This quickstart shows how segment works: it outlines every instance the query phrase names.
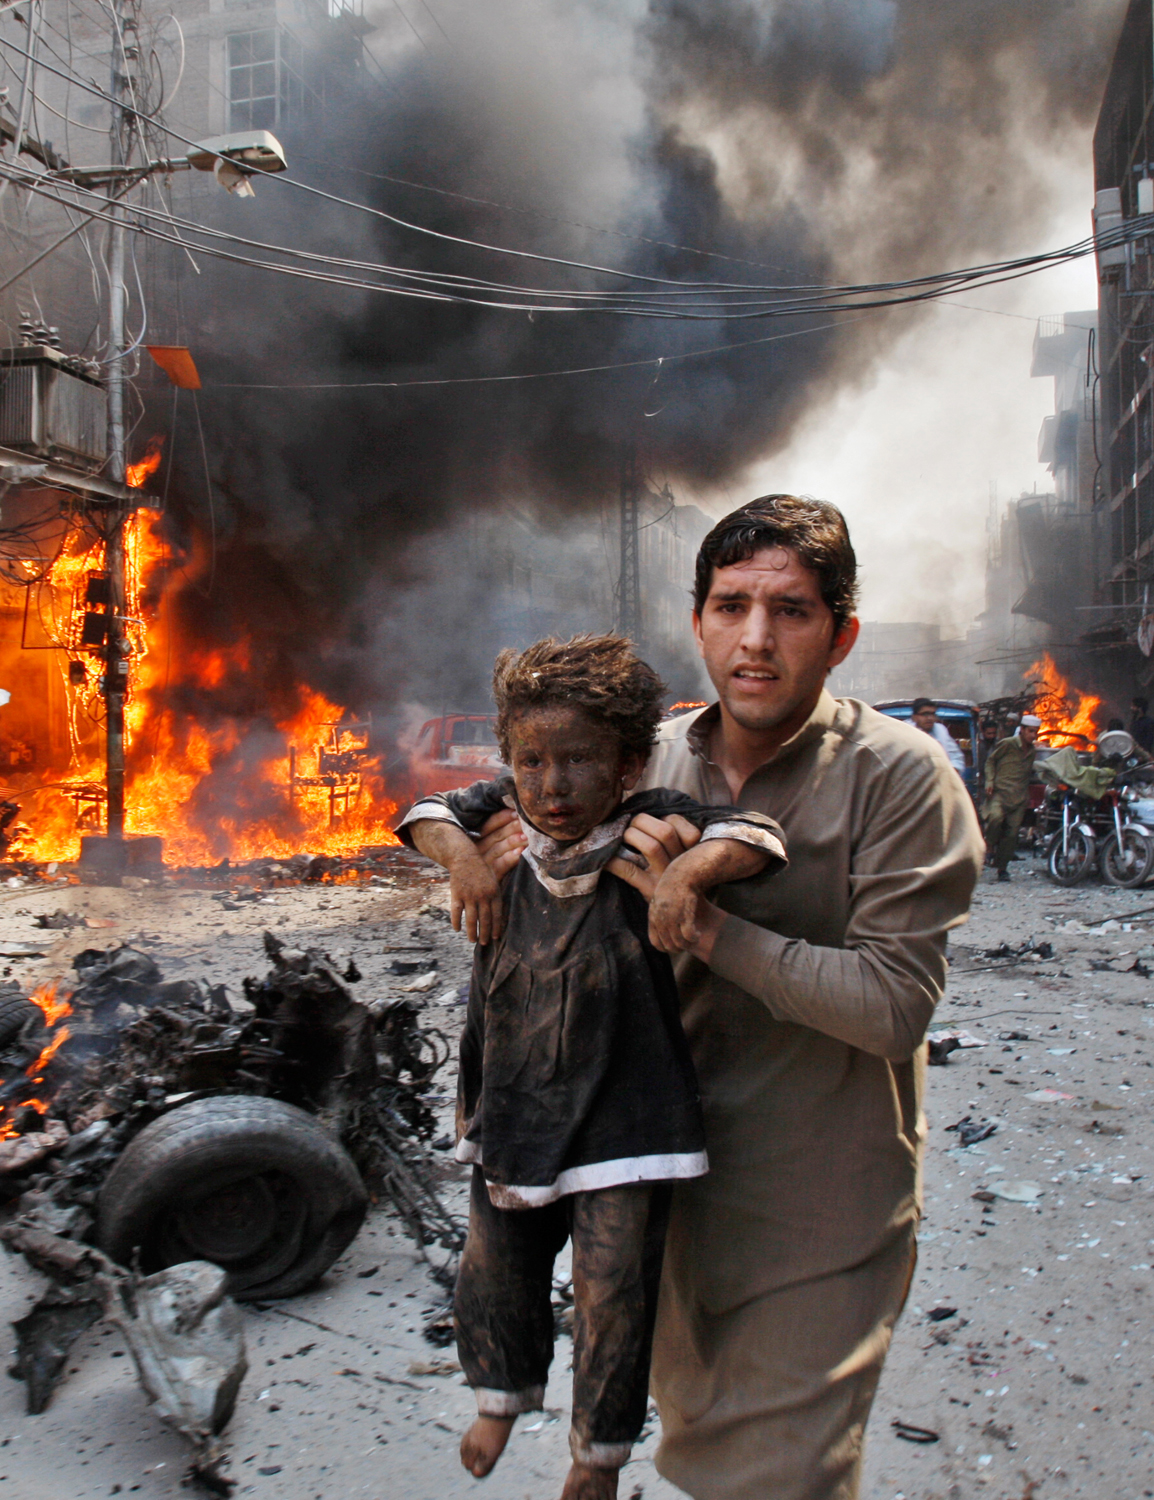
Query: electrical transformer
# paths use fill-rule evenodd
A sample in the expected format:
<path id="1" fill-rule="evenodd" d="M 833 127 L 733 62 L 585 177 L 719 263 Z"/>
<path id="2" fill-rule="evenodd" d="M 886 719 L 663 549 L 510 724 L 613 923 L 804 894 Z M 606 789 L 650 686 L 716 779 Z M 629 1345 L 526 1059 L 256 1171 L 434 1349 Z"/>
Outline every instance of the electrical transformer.
<path id="1" fill-rule="evenodd" d="M 23 346 L 0 351 L 0 446 L 89 470 L 99 469 L 107 457 L 107 397 L 103 385 L 87 371 L 84 362 L 46 346 Z"/>

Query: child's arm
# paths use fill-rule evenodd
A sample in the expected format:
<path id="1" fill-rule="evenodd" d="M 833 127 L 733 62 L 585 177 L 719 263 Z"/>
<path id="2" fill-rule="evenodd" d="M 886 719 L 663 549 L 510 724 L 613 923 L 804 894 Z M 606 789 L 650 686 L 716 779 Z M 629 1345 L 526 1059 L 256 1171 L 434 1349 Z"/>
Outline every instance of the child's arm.
<path id="1" fill-rule="evenodd" d="M 492 813 L 505 809 L 505 798 L 510 782 L 505 778 L 497 781 L 481 782 L 448 793 L 426 795 L 411 808 L 397 828 L 399 837 L 448 870 L 450 875 L 451 914 L 453 929 L 460 931 L 463 914 L 469 940 L 484 945 L 499 938 L 504 926 L 499 880 L 479 854 L 474 839 Z"/>
<path id="2" fill-rule="evenodd" d="M 463 914 L 468 940 L 484 945 L 499 938 L 503 929 L 503 912 L 499 882 L 477 850 L 474 840 L 458 825 L 450 821 L 428 818 L 408 825 L 409 836 L 418 850 L 447 869 L 450 875 L 451 919 L 454 930 L 461 931 Z"/>
<path id="3" fill-rule="evenodd" d="M 649 940 L 660 950 L 671 954 L 687 950 L 706 963 L 717 933 L 725 919 L 725 913 L 704 899 L 704 892 L 716 886 L 758 874 L 775 858 L 769 849 L 723 837 L 704 840 L 675 859 L 660 876 L 650 902 L 649 919 Z"/>

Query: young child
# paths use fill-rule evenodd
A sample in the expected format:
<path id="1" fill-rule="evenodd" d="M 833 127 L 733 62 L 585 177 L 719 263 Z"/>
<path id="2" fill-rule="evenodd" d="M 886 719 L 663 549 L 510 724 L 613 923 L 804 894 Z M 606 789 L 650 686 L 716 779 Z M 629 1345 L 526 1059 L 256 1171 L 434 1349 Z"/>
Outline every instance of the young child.
<path id="1" fill-rule="evenodd" d="M 677 792 L 659 789 L 629 796 L 642 774 L 660 717 L 663 684 L 623 638 L 582 636 L 500 654 L 494 674 L 498 742 L 512 775 L 420 801 L 406 815 L 400 835 L 450 870 L 454 926 L 479 933 L 460 1057 L 457 1160 L 474 1164 L 469 1227 L 454 1303 L 461 1366 L 477 1395 L 478 1417 L 461 1444 L 462 1463 L 477 1478 L 494 1468 L 519 1412 L 541 1409 L 553 1349 L 552 1268 L 567 1238 L 573 1239 L 574 1381 L 570 1471 L 562 1500 L 610 1500 L 646 1413 L 650 1354 L 672 1181 L 707 1172 L 700 1104 L 680 1020 L 671 960 L 649 940 L 650 909 L 638 891 L 605 871 L 615 856 L 635 857 L 621 839 L 635 814 L 679 814 L 703 830 L 701 841 L 666 870 L 653 897 L 653 919 L 691 939 L 697 900 L 705 890 L 786 862 L 781 830 L 768 817 L 734 808 L 706 808 Z M 489 815 L 507 807 L 517 810 L 529 846 L 500 889 L 473 843 Z"/>

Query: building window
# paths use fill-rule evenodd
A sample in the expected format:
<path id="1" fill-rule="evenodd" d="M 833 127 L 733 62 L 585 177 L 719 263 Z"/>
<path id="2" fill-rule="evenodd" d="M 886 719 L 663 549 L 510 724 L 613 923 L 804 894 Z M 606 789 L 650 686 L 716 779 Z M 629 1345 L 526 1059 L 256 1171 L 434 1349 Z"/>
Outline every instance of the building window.
<path id="1" fill-rule="evenodd" d="M 228 35 L 228 90 L 231 130 L 272 129 L 300 118 L 305 102 L 304 61 L 302 44 L 283 28 L 267 28 Z"/>

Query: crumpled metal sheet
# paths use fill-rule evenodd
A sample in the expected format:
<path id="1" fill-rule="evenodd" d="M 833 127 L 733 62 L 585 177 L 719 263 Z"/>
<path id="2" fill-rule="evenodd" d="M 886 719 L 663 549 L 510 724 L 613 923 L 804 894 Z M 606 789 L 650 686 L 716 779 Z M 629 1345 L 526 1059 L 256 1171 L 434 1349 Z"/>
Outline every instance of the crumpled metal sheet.
<path id="1" fill-rule="evenodd" d="M 232 1414 L 247 1364 L 242 1317 L 237 1305 L 226 1295 L 227 1273 L 219 1267 L 201 1260 L 174 1266 L 121 1288 L 120 1304 L 111 1317 L 125 1335 L 143 1386 L 161 1420 L 196 1443 L 202 1443 L 221 1432 Z"/>
<path id="2" fill-rule="evenodd" d="M 99 1286 L 72 1288 L 53 1286 L 42 1296 L 28 1314 L 12 1323 L 18 1341 L 12 1373 L 25 1382 L 27 1389 L 27 1409 L 30 1414 L 38 1414 L 44 1411 L 59 1380 L 75 1339 L 104 1316 L 106 1309 L 105 1295 Z"/>
<path id="3" fill-rule="evenodd" d="M 139 1280 L 121 1269 L 94 1247 L 83 1245 L 19 1219 L 0 1228 L 0 1240 L 55 1283 L 24 1318 L 14 1323 L 18 1342 L 14 1374 L 26 1381 L 30 1413 L 42 1412 L 64 1371 L 71 1346 L 82 1332 L 105 1316 L 120 1328 L 132 1354 L 141 1384 L 161 1420 L 187 1438 L 195 1449 L 189 1477 L 217 1495 L 229 1496 L 236 1484 L 221 1471 L 226 1457 L 218 1436 L 231 1417 L 247 1365 L 242 1316 L 236 1304 L 226 1295 L 227 1272 L 203 1261 L 186 1262 Z"/>

